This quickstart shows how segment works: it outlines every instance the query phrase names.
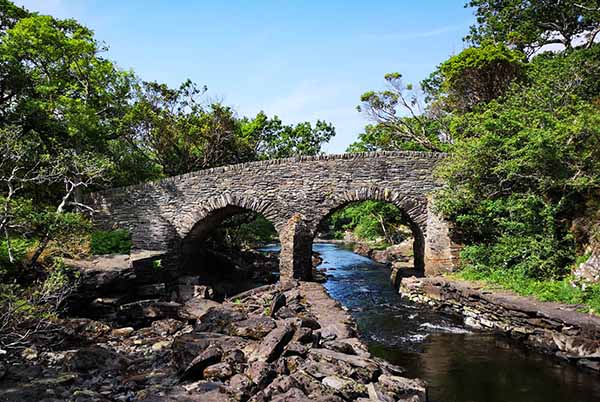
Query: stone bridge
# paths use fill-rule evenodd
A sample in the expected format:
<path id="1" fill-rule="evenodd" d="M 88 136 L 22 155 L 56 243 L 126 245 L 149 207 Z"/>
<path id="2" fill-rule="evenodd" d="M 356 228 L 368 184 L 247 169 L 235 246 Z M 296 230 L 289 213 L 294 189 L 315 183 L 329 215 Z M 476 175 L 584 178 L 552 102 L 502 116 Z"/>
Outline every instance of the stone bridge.
<path id="1" fill-rule="evenodd" d="M 90 200 L 96 212 L 95 223 L 102 228 L 126 228 L 131 232 L 134 248 L 165 251 L 176 260 L 191 254 L 220 222 L 232 215 L 248 210 L 260 213 L 274 224 L 281 242 L 280 267 L 281 279 L 309 279 L 311 272 L 311 247 L 320 222 L 330 214 L 350 203 L 367 200 L 387 201 L 399 207 L 410 223 L 414 236 L 415 265 L 429 275 L 452 268 L 456 261 L 456 250 L 448 235 L 448 227 L 431 209 L 431 193 L 437 186 L 432 173 L 435 166 L 443 158 L 444 154 L 416 152 L 377 152 L 365 153 L 313 156 L 253 162 L 198 171 L 153 182 L 90 194 Z"/>

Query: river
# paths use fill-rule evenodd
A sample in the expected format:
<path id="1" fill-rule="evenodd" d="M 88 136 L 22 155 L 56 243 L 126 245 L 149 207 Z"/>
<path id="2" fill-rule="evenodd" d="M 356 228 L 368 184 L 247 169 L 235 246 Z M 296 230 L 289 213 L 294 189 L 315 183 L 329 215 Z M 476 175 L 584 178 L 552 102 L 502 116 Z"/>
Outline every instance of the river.
<path id="1" fill-rule="evenodd" d="M 324 285 L 331 296 L 342 303 L 351 313 L 357 323 L 360 335 L 368 345 L 371 353 L 407 369 L 406 376 L 423 378 L 427 383 L 431 402 L 600 402 L 600 379 L 597 375 L 579 370 L 573 366 L 525 348 L 501 335 L 473 330 L 464 326 L 460 320 L 433 311 L 405 300 L 390 286 L 388 269 L 339 245 L 329 244 L 314 244 L 313 249 L 321 254 L 323 262 L 318 268 L 326 268 L 329 279 Z"/>

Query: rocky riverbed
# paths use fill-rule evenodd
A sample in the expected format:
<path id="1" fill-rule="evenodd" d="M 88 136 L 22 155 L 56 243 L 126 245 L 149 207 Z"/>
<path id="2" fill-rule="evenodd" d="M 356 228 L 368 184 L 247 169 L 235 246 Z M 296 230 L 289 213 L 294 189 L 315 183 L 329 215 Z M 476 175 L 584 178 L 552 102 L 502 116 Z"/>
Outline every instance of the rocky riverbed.
<path id="1" fill-rule="evenodd" d="M 56 328 L 37 338 L 30 348 L 0 356 L 0 401 L 74 401 L 79 402 L 122 401 L 374 401 L 426 401 L 426 390 L 423 381 L 403 377 L 401 368 L 371 356 L 362 342 L 357 338 L 354 323 L 348 314 L 328 296 L 323 287 L 316 283 L 293 283 L 286 286 L 267 285 L 239 294 L 220 303 L 197 296 L 188 302 L 179 317 L 157 320 L 144 328 L 114 327 L 89 319 L 69 319 L 56 324 Z"/>

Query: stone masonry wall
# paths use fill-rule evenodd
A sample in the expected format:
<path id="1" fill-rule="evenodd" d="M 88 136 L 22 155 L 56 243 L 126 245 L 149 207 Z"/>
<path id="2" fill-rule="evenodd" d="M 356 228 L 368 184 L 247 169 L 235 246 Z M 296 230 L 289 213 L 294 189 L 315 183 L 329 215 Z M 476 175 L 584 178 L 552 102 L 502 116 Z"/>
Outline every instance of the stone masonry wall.
<path id="1" fill-rule="evenodd" d="M 92 204 L 97 213 L 94 221 L 103 228 L 122 227 L 132 232 L 134 247 L 140 249 L 173 251 L 178 249 L 186 239 L 198 240 L 199 233 L 205 233 L 222 220 L 223 211 L 228 208 L 237 207 L 261 213 L 274 224 L 279 234 L 293 216 L 301 216 L 308 231 L 313 237 L 320 221 L 333 211 L 351 202 L 371 199 L 388 201 L 398 206 L 412 220 L 416 241 L 421 241 L 425 254 L 434 259 L 438 258 L 436 254 L 445 240 L 439 237 L 440 230 L 436 230 L 436 236 L 427 236 L 428 214 L 428 195 L 438 186 L 433 177 L 433 169 L 445 154 L 414 152 L 380 152 L 368 153 L 313 156 L 255 162 L 208 169 L 149 183 L 90 194 Z"/>

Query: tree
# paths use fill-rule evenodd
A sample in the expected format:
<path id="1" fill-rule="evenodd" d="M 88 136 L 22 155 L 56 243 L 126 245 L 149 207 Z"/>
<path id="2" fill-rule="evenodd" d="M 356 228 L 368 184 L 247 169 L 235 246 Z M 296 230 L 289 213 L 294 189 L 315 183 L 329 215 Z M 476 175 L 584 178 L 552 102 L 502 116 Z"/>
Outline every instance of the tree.
<path id="1" fill-rule="evenodd" d="M 471 27 L 470 33 L 465 39 L 474 44 L 481 44 L 489 40 L 498 43 L 503 43 L 514 47 L 531 55 L 542 46 L 549 44 L 561 44 L 567 49 L 572 48 L 577 38 L 581 38 L 587 47 L 591 47 L 600 31 L 600 5 L 597 0 L 509 0 L 470 0 L 466 6 L 475 8 L 475 14 L 477 18 L 477 24 Z"/>
<path id="2" fill-rule="evenodd" d="M 2 188 L 0 195 L 3 204 L 0 213 L 0 235 L 4 236 L 9 263 L 16 263 L 12 250 L 11 239 L 14 232 L 23 228 L 24 222 L 15 208 L 16 198 L 27 186 L 54 181 L 56 174 L 48 158 L 41 152 L 41 139 L 34 133 L 23 133 L 16 127 L 0 128 L 0 184 Z"/>
<path id="3" fill-rule="evenodd" d="M 216 166 L 248 161 L 254 158 L 249 145 L 244 142 L 241 135 L 239 122 L 231 108 L 218 103 L 205 106 L 200 102 L 200 98 L 206 91 L 206 87 L 201 87 L 188 80 L 176 89 L 154 82 L 142 82 L 137 89 L 136 101 L 125 117 L 122 127 L 122 132 L 132 145 L 136 146 L 147 158 L 160 166 L 164 175 L 170 176 Z"/>
<path id="4" fill-rule="evenodd" d="M 538 56 L 532 60 L 526 80 L 512 88 L 507 94 L 472 112 L 455 117 L 452 127 L 456 142 L 450 155 L 443 163 L 439 174 L 446 184 L 437 196 L 437 208 L 455 224 L 455 230 L 467 245 L 463 254 L 467 263 L 476 269 L 518 273 L 530 278 L 543 279 L 559 279 L 568 273 L 577 251 L 572 231 L 573 221 L 591 206 L 596 205 L 600 188 L 600 108 L 590 101 L 599 95 L 597 83 L 599 62 L 596 57 L 596 68 L 590 70 L 580 64 L 582 58 L 592 62 L 596 49 L 569 50 L 563 54 Z"/>
<path id="5" fill-rule="evenodd" d="M 466 49 L 442 63 L 422 84 L 433 107 L 438 107 L 447 112 L 468 112 L 478 105 L 484 104 L 503 95 L 510 87 L 513 82 L 524 77 L 526 66 L 526 57 L 521 51 L 512 50 L 501 44 L 487 43 L 479 47 L 471 47 Z"/>
<path id="6" fill-rule="evenodd" d="M 304 122 L 293 125 L 284 125 L 277 115 L 270 119 L 261 111 L 254 119 L 242 119 L 242 135 L 252 147 L 257 159 L 273 159 L 305 155 L 315 155 L 320 153 L 322 145 L 330 140 L 335 134 L 335 128 L 329 123 L 318 120 L 314 128 L 310 122 Z"/>
<path id="7" fill-rule="evenodd" d="M 115 139 L 117 125 L 128 105 L 132 74 L 121 71 L 111 62 L 100 57 L 99 53 L 105 50 L 93 37 L 93 32 L 72 20 L 58 20 L 48 16 L 34 15 L 21 19 L 3 35 L 0 45 L 0 61 L 4 71 L 9 72 L 1 86 L 16 89 L 4 93 L 5 101 L 0 104 L 0 124 L 19 124 L 24 131 L 33 130 L 39 133 L 48 147 L 69 147 L 81 150 L 93 148 L 98 150 L 106 149 L 108 141 Z M 10 83 L 13 79 L 22 84 L 16 88 Z"/>
<path id="8" fill-rule="evenodd" d="M 446 138 L 443 128 L 443 122 L 435 116 L 425 113 L 425 109 L 420 102 L 418 93 L 413 89 L 412 85 L 404 85 L 401 74 L 397 73 L 391 73 L 384 76 L 389 89 L 382 91 L 371 91 L 364 93 L 361 97 L 361 104 L 357 108 L 358 112 L 363 112 L 377 124 L 379 132 L 394 136 L 393 142 L 397 144 L 407 144 L 409 148 L 416 148 L 420 150 L 441 151 L 445 149 Z M 407 113 L 408 116 L 402 115 L 402 112 Z"/>

